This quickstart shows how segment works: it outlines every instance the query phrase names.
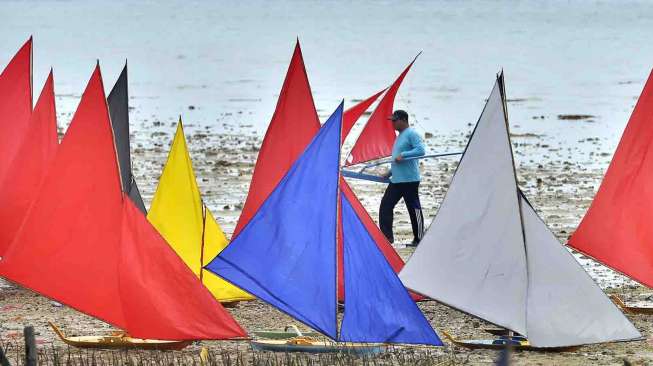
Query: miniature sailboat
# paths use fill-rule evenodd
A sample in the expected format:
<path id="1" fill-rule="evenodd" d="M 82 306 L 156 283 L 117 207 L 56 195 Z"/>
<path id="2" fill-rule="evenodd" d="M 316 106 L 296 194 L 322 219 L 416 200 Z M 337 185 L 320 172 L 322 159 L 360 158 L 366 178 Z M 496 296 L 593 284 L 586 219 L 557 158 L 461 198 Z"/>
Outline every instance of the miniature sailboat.
<path id="1" fill-rule="evenodd" d="M 211 295 L 123 192 L 100 70 L 98 64 L 90 80 L 71 123 L 21 227 L 0 262 L 0 276 L 126 331 L 131 337 L 178 341 L 202 339 L 230 339 L 245 336 L 245 332 Z"/>
<path id="2" fill-rule="evenodd" d="M 45 175 L 48 167 L 55 155 L 58 147 L 58 142 L 53 75 L 51 71 L 44 85 L 28 124 L 28 130 L 13 160 L 9 165 L 9 175 L 0 184 L 0 257 L 4 255 L 6 250 L 13 240 L 21 225 Z"/>
<path id="3" fill-rule="evenodd" d="M 518 188 L 508 128 L 503 79 L 502 73 L 498 78 L 467 146 L 444 199 L 437 214 L 419 246 L 400 274 L 403 283 L 409 288 L 450 306 L 516 332 L 528 338 L 528 347 L 544 348 L 563 347 L 638 338 L 642 336 L 593 281 L 571 254 L 561 245 Z"/>
<path id="4" fill-rule="evenodd" d="M 569 240 L 568 245 L 578 251 L 648 287 L 653 287 L 653 228 L 653 218 L 651 182 L 653 181 L 653 163 L 651 159 L 653 132 L 653 72 L 651 72 L 622 136 L 616 151 L 592 204 L 578 227 Z M 637 306 L 628 306 L 630 312 L 650 312 L 650 308 L 643 308 L 639 311 Z"/>
<path id="5" fill-rule="evenodd" d="M 297 42 L 272 120 L 266 132 L 254 171 L 247 198 L 233 236 L 236 237 L 287 172 L 320 128 L 320 124 L 314 104 L 310 86 L 306 72 L 299 42 Z M 404 265 L 403 261 L 376 225 L 345 180 L 341 178 L 340 187 L 377 245 L 395 271 L 399 272 Z M 356 121 L 373 102 L 378 97 L 378 93 L 344 112 L 343 119 L 343 139 Z M 344 301 L 344 289 L 342 272 L 343 260 L 339 257 L 338 296 L 340 302 Z M 416 301 L 422 297 L 411 294 Z M 338 246 L 342 250 L 342 242 Z"/>
<path id="6" fill-rule="evenodd" d="M 199 279 L 206 286 L 216 299 L 222 302 L 231 302 L 253 300 L 252 296 L 234 286 L 202 268 L 206 264 L 227 246 L 228 242 L 222 230 L 203 201 L 197 184 L 183 129 L 182 123 L 180 118 L 174 139 L 155 194 L 147 218 Z"/>
<path id="7" fill-rule="evenodd" d="M 135 204 L 140 211 L 147 215 L 145 206 L 136 182 L 132 172 L 130 145 L 129 114 L 128 97 L 128 84 L 127 65 L 126 63 L 119 77 L 107 98 L 107 100 L 115 142 L 122 183 L 125 192 Z"/>
<path id="8" fill-rule="evenodd" d="M 419 53 L 415 58 L 404 70 L 391 86 L 390 86 L 372 114 L 355 143 L 346 160 L 347 166 L 366 162 L 372 160 L 383 158 L 391 155 L 394 142 L 396 138 L 396 134 L 392 124 L 388 122 L 387 118 L 392 114 L 395 97 L 402 82 L 419 55 Z M 351 127 L 343 132 L 348 133 Z"/>
<path id="9" fill-rule="evenodd" d="M 29 129 L 29 121 L 32 110 L 32 38 L 30 37 L 8 64 L 0 75 L 0 157 L 0 182 L 4 181 L 7 175 L 12 174 L 9 170 Z"/>
<path id="10" fill-rule="evenodd" d="M 206 268 L 223 278 L 325 335 L 333 341 L 363 343 L 399 343 L 441 345 L 440 340 L 376 245 L 347 198 L 339 189 L 340 175 L 340 151 L 342 116 L 342 103 L 319 131 L 302 155 L 296 161 L 249 222 L 232 241 Z M 342 225 L 345 304 L 344 317 L 339 328 L 337 320 L 337 269 L 338 253 L 338 225 Z"/>

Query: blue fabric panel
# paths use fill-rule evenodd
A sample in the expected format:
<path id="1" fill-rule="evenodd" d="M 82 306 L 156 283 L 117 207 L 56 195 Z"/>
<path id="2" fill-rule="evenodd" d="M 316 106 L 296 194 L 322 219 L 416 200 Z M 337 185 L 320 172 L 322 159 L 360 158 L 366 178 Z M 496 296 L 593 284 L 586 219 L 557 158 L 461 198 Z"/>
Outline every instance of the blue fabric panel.
<path id="1" fill-rule="evenodd" d="M 323 126 L 303 153 L 238 236 L 214 259 L 205 268 L 311 327 L 334 339 L 336 338 L 336 215 L 341 128 L 343 108 L 342 103 Z"/>
<path id="2" fill-rule="evenodd" d="M 344 248 L 344 269 L 345 311 L 341 329 L 340 340 L 352 342 L 370 342 L 442 345 L 441 341 L 419 309 L 367 231 L 348 200 L 342 195 L 342 212 Z"/>

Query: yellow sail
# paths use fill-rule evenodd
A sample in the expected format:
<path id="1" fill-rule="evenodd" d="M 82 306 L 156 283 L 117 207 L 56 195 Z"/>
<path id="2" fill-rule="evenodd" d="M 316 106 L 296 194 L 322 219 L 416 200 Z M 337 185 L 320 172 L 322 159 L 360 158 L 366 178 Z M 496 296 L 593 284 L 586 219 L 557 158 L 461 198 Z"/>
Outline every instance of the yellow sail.
<path id="1" fill-rule="evenodd" d="M 220 302 L 228 302 L 252 300 L 252 296 L 202 268 L 206 264 L 225 248 L 228 242 L 223 232 L 211 213 L 203 204 L 187 147 L 181 119 L 180 119 L 174 139 L 147 217 L 165 239 L 195 274 L 200 277 L 203 283 Z"/>

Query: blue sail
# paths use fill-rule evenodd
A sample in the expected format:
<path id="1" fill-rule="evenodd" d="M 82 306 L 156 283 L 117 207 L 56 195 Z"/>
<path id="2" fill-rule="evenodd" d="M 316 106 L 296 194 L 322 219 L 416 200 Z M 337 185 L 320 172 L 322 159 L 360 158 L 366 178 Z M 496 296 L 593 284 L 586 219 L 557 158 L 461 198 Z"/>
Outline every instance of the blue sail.
<path id="1" fill-rule="evenodd" d="M 344 272 L 345 310 L 341 328 L 340 340 L 352 342 L 373 342 L 442 345 L 441 341 L 413 300 L 361 222 L 347 198 L 342 194 L 342 217 L 344 252 Z"/>
<path id="2" fill-rule="evenodd" d="M 343 108 L 342 103 L 322 127 L 309 145 L 246 226 L 232 241 L 206 268 L 210 271 L 335 340 L 337 327 L 336 308 L 336 227 L 341 128 Z"/>

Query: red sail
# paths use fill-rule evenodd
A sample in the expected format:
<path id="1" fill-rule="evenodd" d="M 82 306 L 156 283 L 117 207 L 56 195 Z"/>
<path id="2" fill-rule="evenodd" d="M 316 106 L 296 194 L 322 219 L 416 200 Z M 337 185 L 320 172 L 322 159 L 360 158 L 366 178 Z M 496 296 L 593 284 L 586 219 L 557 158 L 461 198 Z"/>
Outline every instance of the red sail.
<path id="1" fill-rule="evenodd" d="M 8 173 L 0 187 L 0 258 L 4 253 L 7 247 L 12 241 L 37 193 L 39 187 L 45 175 L 48 166 L 54 157 L 58 145 L 57 126 L 52 71 L 51 71 L 43 88 L 30 119 L 26 136 L 10 166 Z"/>
<path id="2" fill-rule="evenodd" d="M 123 329 L 135 337 L 182 340 L 193 339 L 222 339 L 243 336 L 244 332 L 195 277 L 169 246 L 156 232 L 121 191 L 119 171 L 100 71 L 98 66 L 91 78 L 77 110 L 32 206 L 19 231 L 0 262 L 0 275 L 42 294 Z"/>
<path id="3" fill-rule="evenodd" d="M 390 156 L 396 136 L 392 123 L 388 119 L 393 111 L 395 97 L 401 84 L 417 57 L 405 68 L 405 69 L 390 87 L 372 114 L 347 158 L 346 165 L 351 165 Z"/>
<path id="4" fill-rule="evenodd" d="M 32 80 L 31 70 L 32 48 L 32 39 L 30 38 L 20 49 L 0 75 L 0 183 L 8 173 L 9 167 L 27 133 L 29 120 L 32 109 L 32 90 L 31 86 Z"/>
<path id="5" fill-rule="evenodd" d="M 578 228 L 569 240 L 570 246 L 647 286 L 653 287 L 653 122 L 653 72 L 652 72 L 629 120 L 613 158 L 600 187 L 589 209 Z"/>
<path id="6" fill-rule="evenodd" d="M 346 110 L 343 115 L 342 138 L 343 142 L 357 121 L 364 112 L 369 109 L 370 105 L 376 101 L 381 94 L 388 89 L 385 89 L 364 100 L 352 107 Z"/>
<path id="7" fill-rule="evenodd" d="M 234 238 L 251 218 L 306 147 L 320 128 L 320 124 L 314 104 L 299 44 L 297 43 L 284 83 L 274 115 L 266 132 L 253 175 L 248 197 L 233 235 Z M 392 267 L 397 273 L 405 264 L 391 245 L 385 238 L 346 182 L 343 178 L 339 186 L 349 200 L 380 249 Z M 347 110 L 343 116 L 343 139 L 358 119 L 380 95 L 383 91 L 372 96 Z M 339 301 L 344 300 L 343 285 L 341 229 L 339 225 L 338 244 L 338 295 Z"/>
<path id="8" fill-rule="evenodd" d="M 309 143 L 318 130 L 320 126 L 302 56 L 299 42 L 297 42 L 278 101 L 274 114 L 268 128 L 261 148 L 259 152 L 247 198 L 240 217 L 232 237 L 235 237 L 250 220 L 264 201 L 277 185 L 297 158 Z"/>

